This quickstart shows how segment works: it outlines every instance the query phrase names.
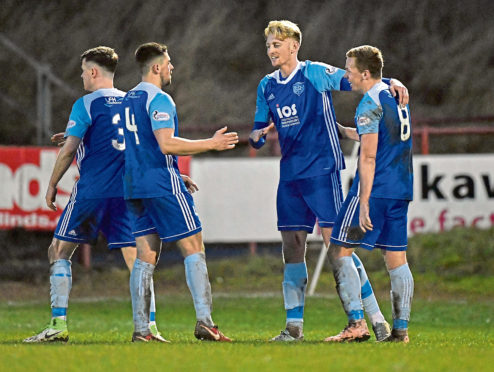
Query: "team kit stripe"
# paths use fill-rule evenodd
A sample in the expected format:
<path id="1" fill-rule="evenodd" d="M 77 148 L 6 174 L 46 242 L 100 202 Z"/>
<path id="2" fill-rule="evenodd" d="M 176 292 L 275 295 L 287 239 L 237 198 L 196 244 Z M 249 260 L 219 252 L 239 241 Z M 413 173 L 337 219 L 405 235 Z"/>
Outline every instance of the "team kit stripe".
<path id="1" fill-rule="evenodd" d="M 71 214 L 73 210 L 77 193 L 78 180 L 74 185 L 72 193 L 68 203 L 65 209 L 65 215 L 60 227 L 60 235 L 65 235 L 70 220 Z M 85 148 L 84 141 L 82 141 L 78 147 L 77 152 L 77 161 L 76 161 L 79 172 L 81 172 L 81 163 L 85 156 Z"/>
<path id="2" fill-rule="evenodd" d="M 340 210 L 343 202 L 341 196 L 339 184 L 339 172 L 337 171 L 331 175 L 332 180 L 333 198 L 335 206 L 336 213 L 339 213 Z"/>
<path id="3" fill-rule="evenodd" d="M 192 230 L 196 228 L 195 220 L 194 219 L 190 209 L 189 204 L 188 204 L 184 194 L 183 193 L 179 193 L 178 195 L 177 193 L 177 198 L 183 207 L 183 212 L 185 209 L 184 217 L 190 230 Z"/>
<path id="4" fill-rule="evenodd" d="M 84 159 L 85 155 L 85 148 L 84 141 L 82 140 L 77 150 L 77 161 L 76 161 L 79 172 L 80 172 L 82 160 Z"/>
<path id="5" fill-rule="evenodd" d="M 74 185 L 72 193 L 67 206 L 66 206 L 64 218 L 61 224 L 60 229 L 60 235 L 65 235 L 69 220 L 75 203 L 75 199 L 77 194 L 77 190 L 78 180 Z"/>
<path id="6" fill-rule="evenodd" d="M 188 229 L 189 231 L 193 230 L 197 228 L 194 218 L 184 194 L 182 192 L 180 185 L 180 176 L 178 175 L 176 170 L 173 166 L 173 156 L 169 155 L 166 155 L 167 166 L 170 176 L 170 180 L 172 188 L 172 192 L 176 197 L 181 210 Z"/>
<path id="7" fill-rule="evenodd" d="M 343 169 L 343 160 L 339 143 L 337 132 L 337 127 L 335 118 L 334 118 L 329 97 L 327 91 L 322 94 L 323 105 L 323 109 L 326 127 L 328 131 L 329 136 L 337 170 Z"/>
<path id="8" fill-rule="evenodd" d="M 172 191 L 174 195 L 179 193 L 181 192 L 180 185 L 180 181 L 179 174 L 178 176 L 175 169 L 173 166 L 173 156 L 171 155 L 165 155 L 167 164 L 167 168 L 170 175 L 170 182 L 172 187 Z"/>
<path id="9" fill-rule="evenodd" d="M 342 222 L 341 225 L 338 237 L 339 240 L 344 241 L 348 238 L 347 237 L 348 230 L 345 226 L 349 226 L 354 215 L 359 202 L 359 198 L 357 196 L 353 196 L 349 204 L 347 211 L 346 211 Z"/>

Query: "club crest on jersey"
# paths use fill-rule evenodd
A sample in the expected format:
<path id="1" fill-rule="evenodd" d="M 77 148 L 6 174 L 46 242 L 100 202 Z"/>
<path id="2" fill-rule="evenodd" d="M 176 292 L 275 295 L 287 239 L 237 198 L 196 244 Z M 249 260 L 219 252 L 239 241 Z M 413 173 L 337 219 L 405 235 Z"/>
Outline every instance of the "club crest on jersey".
<path id="1" fill-rule="evenodd" d="M 326 68 L 326 73 L 330 75 L 331 75 L 337 72 L 337 68 L 333 66 L 328 66 L 328 68 Z"/>
<path id="2" fill-rule="evenodd" d="M 170 119 L 170 115 L 168 113 L 164 112 L 160 112 L 156 110 L 155 110 L 152 115 L 154 120 L 159 121 L 167 121 Z"/>
<path id="3" fill-rule="evenodd" d="M 298 82 L 293 85 L 293 91 L 296 95 L 300 96 L 304 91 L 304 83 L 302 82 Z"/>

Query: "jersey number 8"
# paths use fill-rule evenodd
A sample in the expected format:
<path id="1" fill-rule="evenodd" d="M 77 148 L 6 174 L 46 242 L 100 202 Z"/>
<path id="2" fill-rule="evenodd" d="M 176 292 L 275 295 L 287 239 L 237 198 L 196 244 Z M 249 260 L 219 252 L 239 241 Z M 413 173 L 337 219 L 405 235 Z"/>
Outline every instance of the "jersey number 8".
<path id="1" fill-rule="evenodd" d="M 398 113 L 401 124 L 401 140 L 404 141 L 408 140 L 410 136 L 411 132 L 410 127 L 410 121 L 408 113 L 406 107 L 402 107 L 398 104 Z"/>

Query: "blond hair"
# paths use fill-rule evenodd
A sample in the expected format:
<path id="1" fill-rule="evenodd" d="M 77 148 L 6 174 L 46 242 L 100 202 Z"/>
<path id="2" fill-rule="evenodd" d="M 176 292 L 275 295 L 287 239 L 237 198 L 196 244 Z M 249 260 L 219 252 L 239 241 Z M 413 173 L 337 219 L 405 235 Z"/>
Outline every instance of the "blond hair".
<path id="1" fill-rule="evenodd" d="M 365 45 L 357 47 L 351 49 L 346 53 L 346 57 L 351 58 L 355 58 L 355 65 L 357 69 L 361 72 L 368 70 L 374 79 L 380 79 L 382 76 L 382 71 L 384 62 L 381 51 L 377 48 L 369 45 Z"/>
<path id="2" fill-rule="evenodd" d="M 287 38 L 291 38 L 295 40 L 300 44 L 302 40 L 302 34 L 299 27 L 294 23 L 290 21 L 286 20 L 276 21 L 270 21 L 267 27 L 265 28 L 264 33 L 266 40 L 269 34 L 273 34 L 277 39 L 284 40 Z"/>

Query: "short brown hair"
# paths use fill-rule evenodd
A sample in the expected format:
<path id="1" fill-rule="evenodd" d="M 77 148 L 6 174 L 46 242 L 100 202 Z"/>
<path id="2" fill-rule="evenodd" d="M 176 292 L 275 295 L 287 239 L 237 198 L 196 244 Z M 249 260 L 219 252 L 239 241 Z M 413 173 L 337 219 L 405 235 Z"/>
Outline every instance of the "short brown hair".
<path id="1" fill-rule="evenodd" d="M 135 59 L 139 66 L 143 75 L 148 67 L 149 63 L 157 57 L 162 57 L 166 52 L 167 54 L 168 49 L 166 45 L 154 42 L 151 42 L 140 45 L 136 50 L 135 53 Z"/>
<path id="2" fill-rule="evenodd" d="M 382 76 L 382 71 L 384 62 L 381 51 L 377 48 L 372 46 L 366 45 L 361 46 L 350 49 L 346 54 L 346 57 L 351 58 L 355 58 L 355 64 L 358 70 L 361 72 L 368 69 L 371 75 L 374 79 L 380 79 Z"/>
<path id="3" fill-rule="evenodd" d="M 81 63 L 85 58 L 86 62 L 93 62 L 104 68 L 111 73 L 115 73 L 118 62 L 118 56 L 116 52 L 112 48 L 104 46 L 98 46 L 98 47 L 87 50 L 80 56 Z"/>
<path id="4" fill-rule="evenodd" d="M 267 38 L 269 34 L 273 34 L 277 38 L 281 40 L 285 40 L 287 38 L 291 38 L 295 40 L 300 44 L 302 40 L 302 34 L 299 27 L 294 23 L 290 21 L 286 20 L 276 21 L 270 21 L 268 25 L 264 31 L 265 38 Z"/>

